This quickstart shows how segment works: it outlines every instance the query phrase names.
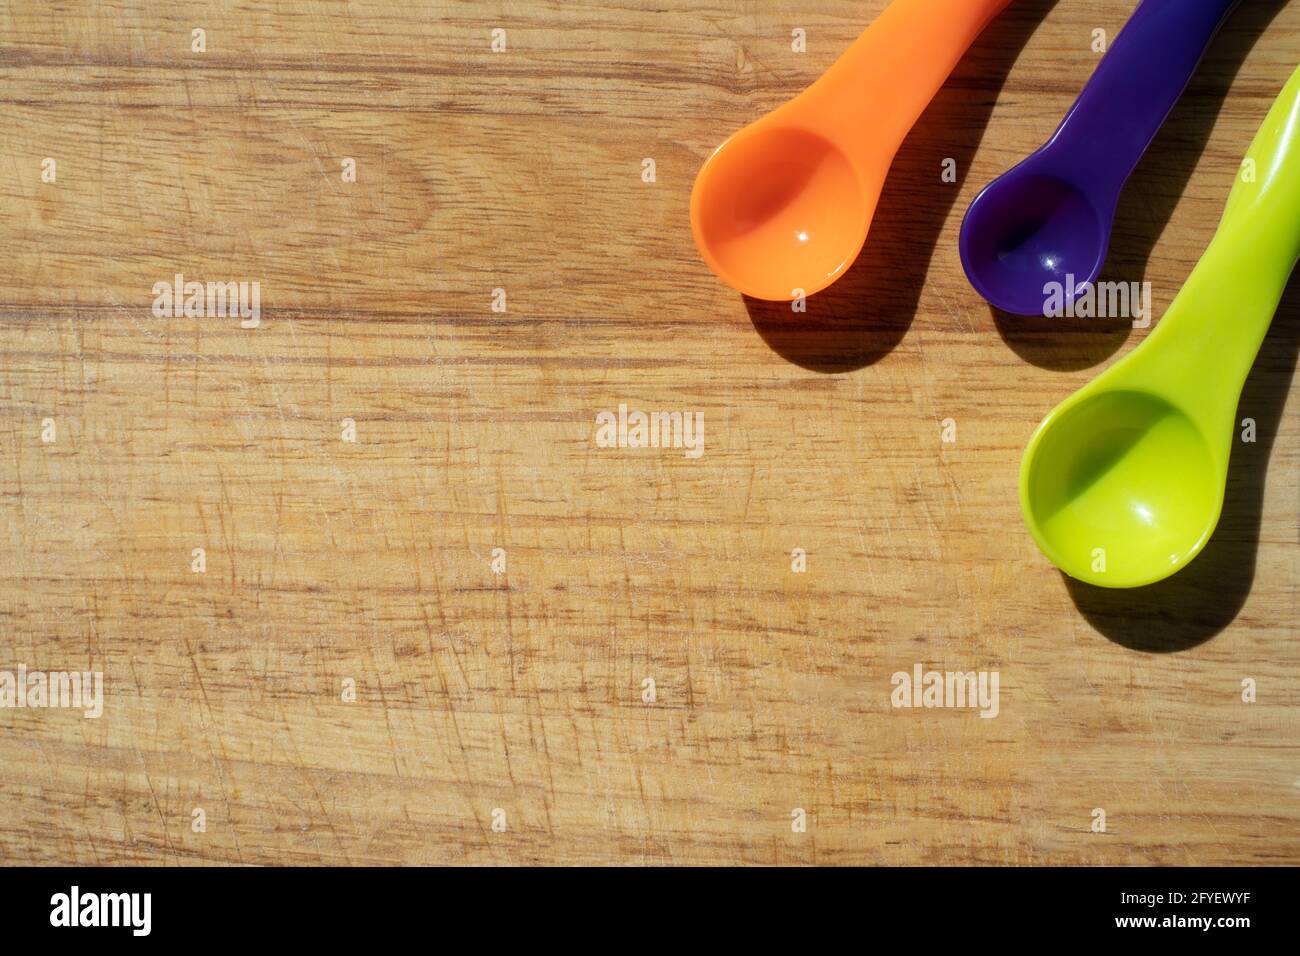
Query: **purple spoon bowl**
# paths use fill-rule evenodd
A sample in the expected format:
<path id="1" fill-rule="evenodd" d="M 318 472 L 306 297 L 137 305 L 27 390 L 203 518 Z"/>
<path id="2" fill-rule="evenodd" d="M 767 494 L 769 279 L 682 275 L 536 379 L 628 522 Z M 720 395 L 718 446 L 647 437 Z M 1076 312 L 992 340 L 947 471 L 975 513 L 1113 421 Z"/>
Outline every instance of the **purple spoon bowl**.
<path id="1" fill-rule="evenodd" d="M 959 240 L 960 254 L 970 283 L 986 300 L 1005 311 L 1022 315 L 1042 314 L 1047 284 L 1056 283 L 1071 298 L 1099 274 L 1107 251 L 1114 209 L 1096 209 L 1090 196 L 1064 178 L 1035 170 L 1028 159 L 986 187 L 968 209 Z"/>
<path id="2" fill-rule="evenodd" d="M 1043 315 L 1047 300 L 1058 293 L 1068 302 L 1098 278 L 1105 261 L 1117 203 L 1123 186 L 1187 85 L 1206 48 L 1238 0 L 1142 0 L 1049 141 L 983 189 L 968 208 L 959 235 L 959 253 L 970 284 L 995 307 L 1019 315 Z"/>

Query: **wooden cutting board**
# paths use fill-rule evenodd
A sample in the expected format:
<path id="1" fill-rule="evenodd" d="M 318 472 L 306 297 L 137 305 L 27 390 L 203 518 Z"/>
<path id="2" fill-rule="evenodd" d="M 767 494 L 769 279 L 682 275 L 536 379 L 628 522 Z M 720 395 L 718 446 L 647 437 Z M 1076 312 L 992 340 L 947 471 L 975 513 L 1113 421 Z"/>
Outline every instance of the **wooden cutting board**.
<path id="1" fill-rule="evenodd" d="M 1018 517 L 1019 452 L 1047 410 L 1150 332 L 1126 321 L 1031 321 L 994 315 L 965 282 L 955 247 L 960 218 L 979 187 L 1046 139 L 1098 62 L 1096 30 L 1113 39 L 1134 3 L 1017 0 L 980 39 L 899 152 L 862 259 L 803 315 L 742 300 L 705 269 L 691 244 L 686 205 L 699 163 L 726 135 L 809 84 L 882 8 L 885 0 L 590 2 L 105 2 L 59 5 L 11 0 L 0 17 L 0 670 L 103 672 L 102 717 L 70 709 L 0 708 L 0 860 L 6 863 L 1300 863 L 1300 643 L 1297 632 L 1300 423 L 1293 377 L 1300 331 L 1300 282 L 1294 281 L 1241 400 L 1256 440 L 1236 442 L 1226 511 L 1211 546 L 1186 572 L 1143 592 L 1101 592 L 1071 585 L 1038 553 Z M 1150 285 L 1157 320 L 1211 236 L 1246 145 L 1300 55 L 1300 3 L 1246 3 L 1226 26 L 1124 194 L 1106 275 Z M 894 674 L 921 671 L 997 673 L 999 709 L 893 707 Z M 620 409 L 704 416 L 703 449 L 603 447 L 596 420 Z M 259 284 L 259 321 L 153 308 L 176 277 Z"/>

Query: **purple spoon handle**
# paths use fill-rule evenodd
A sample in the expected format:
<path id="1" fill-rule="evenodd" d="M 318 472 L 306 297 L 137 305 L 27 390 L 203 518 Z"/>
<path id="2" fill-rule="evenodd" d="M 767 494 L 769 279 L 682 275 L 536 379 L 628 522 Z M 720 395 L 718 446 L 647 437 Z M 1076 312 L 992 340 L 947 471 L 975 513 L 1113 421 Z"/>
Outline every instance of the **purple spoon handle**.
<path id="1" fill-rule="evenodd" d="M 1212 38 L 1239 0 L 1142 0 L 1114 41 L 1044 150 L 1045 167 L 1065 178 L 1091 196 L 1095 208 L 1104 215 L 1112 213 L 1122 187 L 1183 92 Z"/>

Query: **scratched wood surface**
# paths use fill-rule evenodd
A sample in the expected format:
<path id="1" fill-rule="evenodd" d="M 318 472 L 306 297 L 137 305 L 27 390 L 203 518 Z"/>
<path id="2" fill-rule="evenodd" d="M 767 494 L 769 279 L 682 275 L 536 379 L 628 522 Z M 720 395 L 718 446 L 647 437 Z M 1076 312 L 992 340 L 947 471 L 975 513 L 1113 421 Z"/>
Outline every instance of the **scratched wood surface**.
<path id="1" fill-rule="evenodd" d="M 1046 138 L 1094 67 L 1093 30 L 1118 31 L 1134 3 L 1018 0 L 980 39 L 900 150 L 862 259 L 803 316 L 744 300 L 715 280 L 694 254 L 685 210 L 694 174 L 710 148 L 814 79 L 884 6 L 884 0 L 591 2 L 0 2 L 0 668 L 103 671 L 104 711 L 0 709 L 0 861 L 12 863 L 1165 863 L 1300 863 L 1300 641 L 1296 641 L 1300 455 L 1295 370 L 1300 284 L 1294 281 L 1241 401 L 1258 441 L 1236 444 L 1226 513 L 1209 550 L 1179 577 L 1137 593 L 1069 586 L 1022 530 L 1015 493 L 1020 451 L 1050 407 L 1147 334 L 1125 322 L 1036 322 L 995 315 L 965 283 L 955 245 L 961 215 L 978 188 Z M 1157 318 L 1210 238 L 1245 146 L 1300 55 L 1300 3 L 1247 2 L 1226 26 L 1124 195 L 1106 275 L 1150 284 Z M 891 708 L 891 674 L 915 666 L 999 672 L 1000 714 Z M 705 453 L 597 447 L 595 417 L 619 407 L 704 413 Z M 261 326 L 221 317 L 154 317 L 152 288 L 176 275 L 260 283 Z"/>

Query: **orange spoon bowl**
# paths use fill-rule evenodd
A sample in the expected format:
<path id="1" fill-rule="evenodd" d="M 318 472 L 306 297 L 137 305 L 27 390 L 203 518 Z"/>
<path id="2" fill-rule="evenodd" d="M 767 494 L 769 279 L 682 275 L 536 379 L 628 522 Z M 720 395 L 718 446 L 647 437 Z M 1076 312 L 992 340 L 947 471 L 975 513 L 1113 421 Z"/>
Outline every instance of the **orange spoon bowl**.
<path id="1" fill-rule="evenodd" d="M 828 70 L 802 94 L 729 137 L 706 161 L 695 181 L 690 207 L 693 237 L 707 265 L 727 284 L 753 298 L 786 301 L 823 290 L 843 274 L 862 250 L 889 166 L 908 131 L 985 25 L 1010 0 L 895 0 Z"/>
<path id="2" fill-rule="evenodd" d="M 863 247 L 880 188 L 864 187 L 853 162 L 834 143 L 807 129 L 771 126 L 750 127 L 729 139 L 704 163 L 693 191 L 691 217 L 696 244 L 709 267 L 733 288 L 757 299 L 790 300 L 801 293 L 810 295 L 830 285 L 854 260 Z"/>

